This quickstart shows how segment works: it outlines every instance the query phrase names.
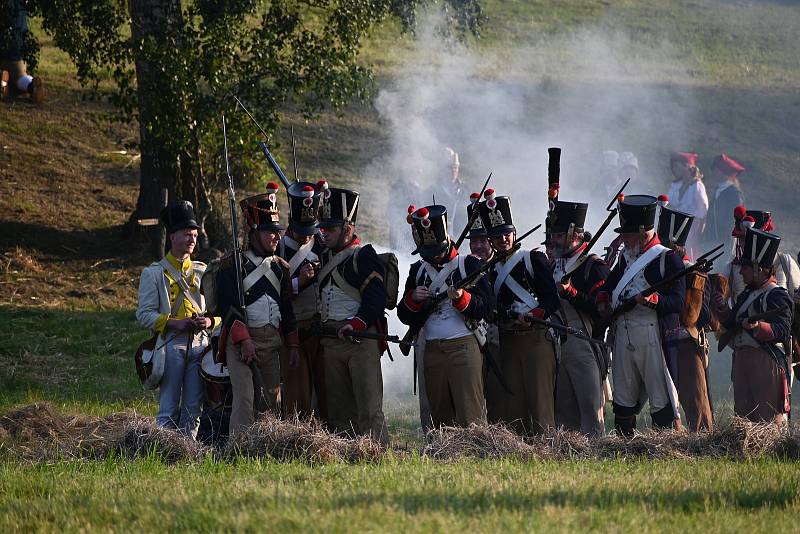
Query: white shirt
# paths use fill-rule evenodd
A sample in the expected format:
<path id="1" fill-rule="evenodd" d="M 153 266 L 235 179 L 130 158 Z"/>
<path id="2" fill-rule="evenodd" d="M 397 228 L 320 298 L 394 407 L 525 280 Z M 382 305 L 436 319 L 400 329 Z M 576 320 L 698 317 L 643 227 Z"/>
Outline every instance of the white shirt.
<path id="1" fill-rule="evenodd" d="M 696 180 L 685 188 L 682 196 L 681 189 L 683 186 L 683 180 L 677 180 L 672 182 L 668 192 L 669 202 L 669 207 L 682 212 L 692 215 L 697 219 L 705 219 L 709 206 L 709 202 L 706 191 L 705 186 L 702 181 Z"/>

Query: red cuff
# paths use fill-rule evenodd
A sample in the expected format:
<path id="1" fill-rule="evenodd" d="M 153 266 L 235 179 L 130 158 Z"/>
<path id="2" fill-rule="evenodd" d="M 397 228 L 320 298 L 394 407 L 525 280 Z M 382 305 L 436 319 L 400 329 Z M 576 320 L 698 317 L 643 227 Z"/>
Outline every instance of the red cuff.
<path id="1" fill-rule="evenodd" d="M 605 280 L 601 280 L 597 282 L 588 292 L 590 294 L 594 293 L 596 291 L 605 284 Z"/>
<path id="2" fill-rule="evenodd" d="M 231 339 L 234 344 L 237 344 L 245 340 L 250 338 L 249 332 L 246 325 L 239 320 L 235 320 L 231 327 L 230 332 Z"/>
<path id="3" fill-rule="evenodd" d="M 542 320 L 543 320 L 545 316 L 545 312 L 544 308 L 538 307 L 530 311 L 529 315 L 537 319 Z"/>
<path id="4" fill-rule="evenodd" d="M 600 303 L 609 302 L 611 301 L 611 295 L 609 292 L 605 291 L 601 291 L 597 293 L 596 299 L 596 303 Z"/>
<path id="5" fill-rule="evenodd" d="M 288 333 L 285 337 L 284 342 L 285 346 L 289 347 L 294 346 L 299 346 L 299 334 L 297 330 Z"/>
<path id="6" fill-rule="evenodd" d="M 773 330 L 770 323 L 763 321 L 759 321 L 758 326 L 751 331 L 755 339 L 759 341 L 766 342 L 774 340 L 774 335 Z"/>
<path id="7" fill-rule="evenodd" d="M 356 316 L 350 319 L 348 323 L 351 325 L 354 331 L 362 331 L 367 329 L 367 324 L 360 318 Z"/>
<path id="8" fill-rule="evenodd" d="M 573 298 L 577 295 L 578 292 L 576 288 L 570 283 L 563 289 L 564 297 Z"/>
<path id="9" fill-rule="evenodd" d="M 412 296 L 413 290 L 409 290 L 411 291 L 407 292 L 404 298 L 404 303 L 409 310 L 416 312 L 421 310 L 423 306 L 423 303 L 418 303 L 413 300 Z"/>
<path id="10" fill-rule="evenodd" d="M 460 298 L 452 300 L 452 305 L 457 311 L 462 312 L 467 308 L 471 300 L 471 295 L 467 290 L 462 290 L 462 294 Z"/>

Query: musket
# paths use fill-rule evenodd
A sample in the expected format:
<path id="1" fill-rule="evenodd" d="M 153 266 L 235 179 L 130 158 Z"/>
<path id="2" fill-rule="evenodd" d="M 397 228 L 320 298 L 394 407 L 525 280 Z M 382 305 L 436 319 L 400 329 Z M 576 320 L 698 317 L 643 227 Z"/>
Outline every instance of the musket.
<path id="1" fill-rule="evenodd" d="M 293 163 L 295 182 L 299 182 L 297 163 L 296 142 L 294 132 L 294 127 L 295 126 L 291 125 L 291 141 L 292 147 Z"/>
<path id="2" fill-rule="evenodd" d="M 606 219 L 584 249 L 582 250 L 578 259 L 573 266 L 571 270 L 562 277 L 561 284 L 567 284 L 572 275 L 582 266 L 589 257 L 589 253 L 593 247 L 618 213 L 618 208 L 613 206 L 615 202 L 622 195 L 625 188 L 631 180 L 628 178 L 606 208 L 608 215 Z"/>
<path id="3" fill-rule="evenodd" d="M 479 215 L 478 204 L 484 193 L 494 172 L 490 172 L 479 194 L 478 202 L 472 204 L 469 217 L 466 225 L 459 236 L 454 245 L 456 251 L 460 247 Z"/>
<path id="4" fill-rule="evenodd" d="M 236 101 L 238 106 L 242 108 L 253 123 L 259 130 L 264 137 L 264 141 L 260 141 L 256 144 L 263 152 L 269 164 L 282 183 L 284 187 L 288 190 L 290 183 L 288 179 L 271 153 L 266 144 L 266 140 L 269 136 L 267 134 L 252 114 L 237 96 L 233 95 L 233 97 Z"/>
<path id="5" fill-rule="evenodd" d="M 223 113 L 222 122 L 226 171 L 228 179 L 228 194 L 232 233 L 232 242 L 237 296 L 238 304 L 246 324 L 247 322 L 247 314 L 243 289 L 241 254 L 241 250 L 238 237 L 238 225 L 236 211 L 236 203 L 235 190 L 230 169 L 228 151 L 226 121 Z M 249 364 L 253 379 L 256 412 L 263 413 L 269 408 L 266 397 L 266 392 L 261 373 L 253 360 Z"/>
<path id="6" fill-rule="evenodd" d="M 493 269 L 496 264 L 509 258 L 521 248 L 521 242 L 532 233 L 540 228 L 541 223 L 521 236 L 517 238 L 511 248 L 504 253 L 495 255 L 492 259 L 480 265 L 478 269 L 470 273 L 456 284 L 452 289 L 468 289 L 475 286 L 481 279 Z M 402 353 L 407 356 L 410 352 L 411 347 L 414 343 L 417 336 L 422 327 L 438 306 L 448 298 L 448 291 L 442 291 L 431 296 L 426 302 L 427 309 L 417 326 L 410 326 L 403 338 L 400 347 Z"/>
<path id="7" fill-rule="evenodd" d="M 351 342 L 356 343 L 363 339 L 375 340 L 398 344 L 398 345 L 411 344 L 410 342 L 402 340 L 396 335 L 383 334 L 365 331 L 357 331 L 351 330 L 344 333 L 344 337 L 348 338 Z M 339 338 L 338 329 L 331 327 L 321 325 L 316 329 L 321 337 L 335 338 Z"/>
<path id="8" fill-rule="evenodd" d="M 520 312 L 516 317 L 520 320 L 529 323 L 538 324 L 552 329 L 599 346 L 610 348 L 608 344 L 600 340 L 594 338 L 588 335 L 582 330 L 559 323 L 537 318 Z"/>
<path id="9" fill-rule="evenodd" d="M 680 271 L 650 286 L 640 293 L 645 299 L 663 288 L 668 286 L 687 275 L 693 272 L 698 271 L 709 272 L 713 267 L 713 261 L 722 256 L 724 252 L 714 255 L 725 246 L 721 244 L 697 258 L 696 262 L 686 267 Z M 636 305 L 636 297 L 631 297 L 620 304 L 614 311 L 607 323 L 612 325 L 614 320 L 623 314 L 633 309 Z"/>
<path id="10" fill-rule="evenodd" d="M 728 330 L 720 336 L 718 344 L 718 351 L 720 352 L 727 347 L 737 334 L 743 329 L 740 323 L 734 329 Z M 773 318 L 778 316 L 785 311 L 779 307 L 774 309 L 768 310 L 762 313 L 747 317 L 742 317 L 752 323 L 756 321 Z"/>

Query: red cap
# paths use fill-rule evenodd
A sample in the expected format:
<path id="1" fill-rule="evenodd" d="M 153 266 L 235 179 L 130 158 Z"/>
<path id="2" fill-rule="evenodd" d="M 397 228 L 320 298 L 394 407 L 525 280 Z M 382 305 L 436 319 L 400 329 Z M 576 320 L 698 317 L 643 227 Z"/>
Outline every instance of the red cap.
<path id="1" fill-rule="evenodd" d="M 328 187 L 328 183 L 326 180 L 322 179 L 323 180 L 319 180 L 316 184 L 319 189 L 327 189 Z"/>
<path id="2" fill-rule="evenodd" d="M 274 182 L 270 182 L 266 185 L 266 189 L 268 193 L 276 193 L 279 189 L 279 185 Z"/>
<path id="3" fill-rule="evenodd" d="M 672 152 L 670 155 L 670 161 L 681 161 L 691 166 L 696 166 L 698 155 L 697 153 L 687 152 Z"/>
<path id="4" fill-rule="evenodd" d="M 429 211 L 427 208 L 423 207 L 416 211 L 416 216 L 420 218 L 427 218 L 429 215 Z"/>
<path id="5" fill-rule="evenodd" d="M 470 195 L 470 200 L 473 204 L 474 203 L 480 200 L 480 193 L 475 192 Z"/>
<path id="6" fill-rule="evenodd" d="M 737 205 L 734 209 L 734 217 L 736 220 L 740 220 L 744 218 L 746 214 L 746 209 L 744 205 Z"/>
<path id="7" fill-rule="evenodd" d="M 745 171 L 744 167 L 734 159 L 723 153 L 714 158 L 712 165 L 712 168 L 718 168 L 725 176 L 735 175 Z"/>
<path id="8" fill-rule="evenodd" d="M 668 195 L 664 194 L 658 196 L 658 201 L 664 202 L 668 202 L 669 200 L 669 199 Z"/>
<path id="9" fill-rule="evenodd" d="M 484 197 L 488 199 L 494 198 L 495 194 L 495 190 L 493 188 L 489 188 L 488 190 L 487 188 L 484 194 Z"/>

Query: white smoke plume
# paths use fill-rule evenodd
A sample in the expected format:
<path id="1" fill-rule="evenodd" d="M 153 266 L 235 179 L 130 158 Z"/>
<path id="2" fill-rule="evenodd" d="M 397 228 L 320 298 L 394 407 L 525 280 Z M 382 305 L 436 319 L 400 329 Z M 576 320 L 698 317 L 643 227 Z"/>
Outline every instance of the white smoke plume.
<path id="1" fill-rule="evenodd" d="M 439 19 L 430 13 L 421 19 L 412 53 L 403 52 L 406 61 L 376 97 L 375 106 L 390 131 L 391 151 L 365 169 L 365 182 L 380 185 L 365 192 L 365 204 L 374 206 L 398 245 L 397 235 L 405 236 L 404 252 L 412 249 L 405 217 L 408 200 L 419 206 L 431 203 L 424 187 L 449 180 L 449 162 L 444 147 L 452 147 L 459 153 L 462 179 L 468 184 L 465 199 L 456 209 L 464 212 L 469 193 L 478 190 L 489 171 L 494 173 L 492 184 L 498 195 L 511 195 L 515 223 L 521 232 L 543 222 L 547 208 L 547 147 L 562 147 L 560 199 L 590 202 L 587 230 L 595 229 L 606 216 L 604 209 L 611 198 L 599 182 L 603 150 L 631 151 L 639 158 L 640 178 L 633 180 L 626 193 L 664 194 L 668 185 L 668 152 L 687 149 L 693 103 L 693 78 L 682 66 L 668 42 L 646 47 L 621 32 L 613 35 L 588 26 L 566 34 L 539 39 L 541 45 L 521 47 L 512 44 L 487 50 L 444 41 L 436 30 Z M 410 359 L 402 359 L 384 366 L 388 395 L 396 391 L 410 391 L 411 379 Z M 544 235 L 540 232 L 528 238 L 527 247 L 538 246 Z M 404 332 L 394 319 L 390 331 Z M 409 267 L 401 265 L 401 285 Z M 604 244 L 614 236 L 609 228 Z"/>

